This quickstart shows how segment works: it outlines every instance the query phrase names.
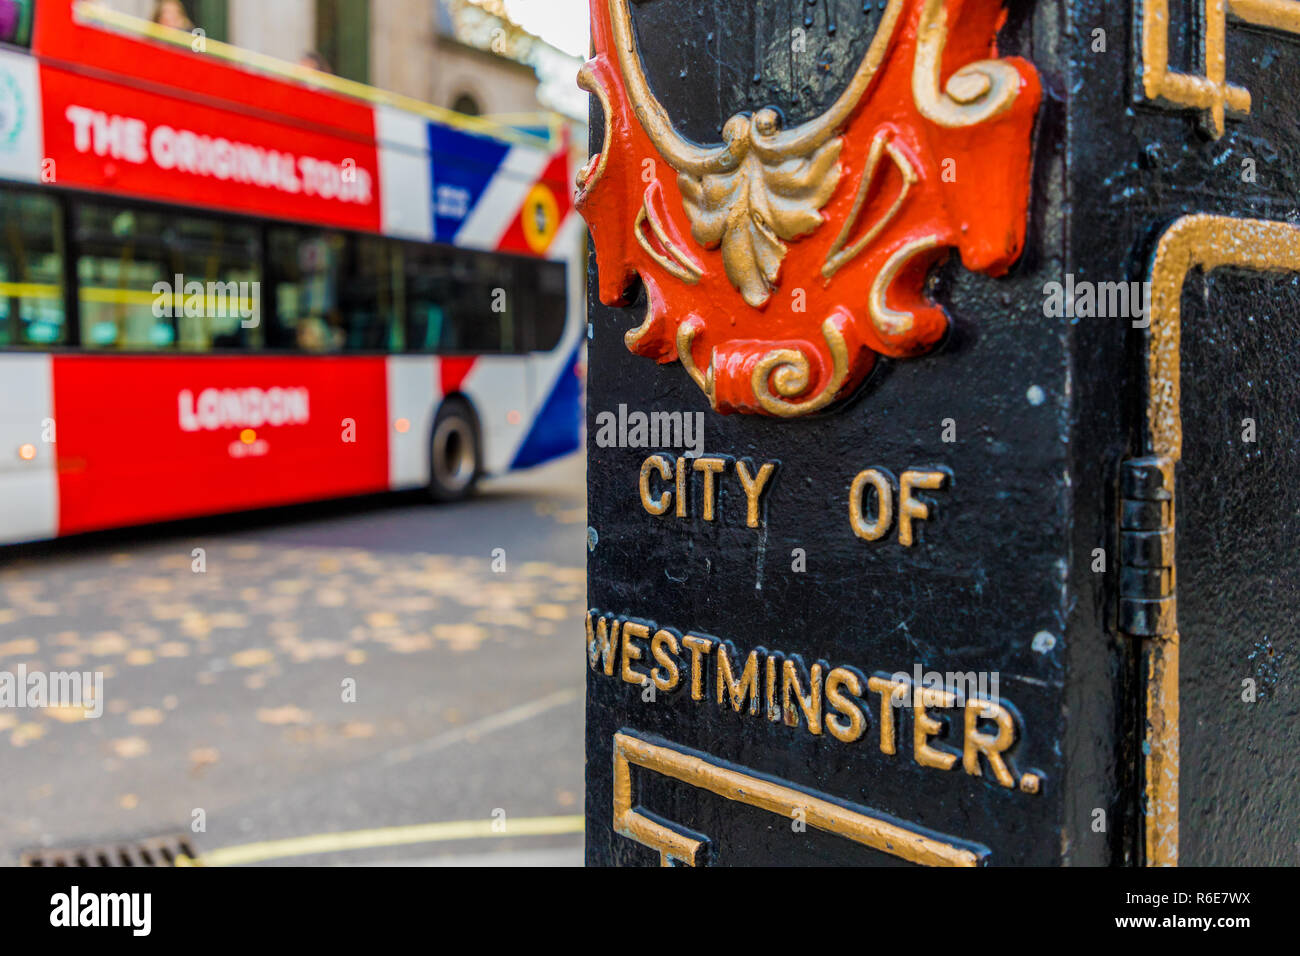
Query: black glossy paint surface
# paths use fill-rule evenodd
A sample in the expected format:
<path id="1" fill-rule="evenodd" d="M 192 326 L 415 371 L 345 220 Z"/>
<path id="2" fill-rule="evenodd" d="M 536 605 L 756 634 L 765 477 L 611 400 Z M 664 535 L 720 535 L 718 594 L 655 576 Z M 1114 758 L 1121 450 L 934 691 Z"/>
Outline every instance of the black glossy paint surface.
<path id="1" fill-rule="evenodd" d="M 1300 607 L 1300 496 L 1293 477 L 1300 463 L 1300 392 L 1295 344 L 1300 287 L 1297 277 L 1227 269 L 1189 275 L 1183 297 L 1182 366 L 1183 459 L 1178 471 L 1177 508 L 1178 600 L 1181 652 L 1180 864 L 1300 864 L 1300 675 L 1297 611 Z M 1096 279 L 1144 278 L 1160 235 L 1182 215 L 1203 212 L 1239 218 L 1296 221 L 1300 213 L 1300 130 L 1296 108 L 1300 79 L 1300 37 L 1229 24 L 1228 78 L 1249 87 L 1255 104 L 1250 118 L 1230 122 L 1222 139 L 1208 137 L 1195 115 L 1132 105 L 1135 74 L 1118 61 L 1132 62 L 1136 37 L 1129 3 L 1075 3 L 1080 50 L 1096 28 L 1107 30 L 1110 53 L 1077 55 L 1076 94 L 1071 98 L 1071 261 L 1076 274 Z M 1193 26 L 1175 17 L 1170 59 L 1178 68 L 1192 70 Z M 1137 387 L 1126 402 L 1134 448 L 1141 433 L 1144 396 Z M 1132 330 L 1127 344 L 1132 369 L 1143 360 L 1144 334 Z M 1243 420 L 1256 419 L 1258 442 L 1243 442 Z M 1255 681 L 1256 702 L 1241 699 L 1246 679 Z M 1117 84 L 1124 76 L 1125 103 L 1116 106 Z M 1079 380 L 1106 382 L 1101 372 Z"/>
<path id="2" fill-rule="evenodd" d="M 1189 283 L 1184 306 L 1184 375 L 1216 383 L 1215 394 L 1197 397 L 1184 405 L 1185 451 L 1180 477 L 1182 501 L 1179 530 L 1182 733 L 1182 862 L 1193 865 L 1300 864 L 1300 821 L 1296 793 L 1300 780 L 1300 619 L 1295 612 L 1300 603 L 1300 487 L 1294 477 L 1300 467 L 1300 356 L 1293 347 L 1300 288 L 1295 278 L 1267 278 L 1245 273 L 1222 272 Z M 1248 421 L 1255 422 L 1255 442 L 1246 441 Z"/>
<path id="3" fill-rule="evenodd" d="M 912 761 L 911 715 L 902 715 L 899 754 L 881 754 L 875 694 L 867 695 L 868 734 L 852 745 L 690 698 L 686 690 L 645 702 L 640 687 L 588 670 L 587 862 L 656 865 L 656 854 L 611 830 L 612 736 L 620 730 L 652 736 L 772 778 L 988 849 L 987 864 L 1125 865 L 1141 861 L 1140 700 L 1134 645 L 1117 633 L 1117 475 L 1123 458 L 1142 453 L 1144 334 L 1127 319 L 1045 318 L 1043 287 L 1070 274 L 1093 281 L 1143 280 L 1158 236 L 1181 214 L 1198 211 L 1283 219 L 1300 193 L 1296 104 L 1300 42 L 1233 27 L 1229 66 L 1260 99 L 1256 115 L 1215 143 L 1200 133 L 1193 117 L 1134 104 L 1134 31 L 1131 3 L 1040 3 L 1011 1 L 999 51 L 1029 57 L 1043 77 L 1027 252 L 1005 279 L 969 274 L 954 260 L 937 269 L 932 286 L 953 320 L 950 337 L 926 358 L 882 363 L 852 400 L 825 415 L 790 422 L 716 414 L 679 365 L 658 366 L 627 351 L 621 339 L 645 308 L 591 307 L 589 402 L 589 606 L 602 612 L 732 642 L 741 658 L 755 646 L 871 673 L 922 670 L 997 672 L 1002 699 L 1019 714 L 1020 739 L 1010 756 L 1015 772 L 1041 771 L 1046 784 L 1035 796 Z M 1296 695 L 1297 523 L 1297 413 L 1294 282 L 1224 273 L 1188 284 L 1183 374 L 1186 453 L 1179 479 L 1179 576 L 1183 642 L 1183 862 L 1296 862 L 1298 740 Z M 655 0 L 633 7 L 652 84 L 682 130 L 708 142 L 732 112 L 776 104 L 798 121 L 834 99 L 866 41 L 861 3 L 770 0 L 755 4 Z M 705 412 L 705 454 L 780 463 L 758 531 L 744 526 L 745 499 L 733 470 L 722 477 L 718 521 L 701 520 L 697 478 L 689 521 L 646 514 L 636 494 L 640 463 L 655 450 L 599 447 L 597 416 L 624 404 L 634 411 Z M 636 769 L 632 786 L 643 809 L 709 838 L 709 864 L 802 863 L 892 864 L 896 859 Z M 865 468 L 945 470 L 949 487 L 924 495 L 934 508 L 915 548 L 857 539 L 849 529 L 847 495 L 854 474 Z M 833 69 L 779 55 L 772 31 L 814 9 L 809 49 L 823 36 L 836 50 Z M 1244 450 L 1232 438 L 1255 409 L 1261 442 Z M 1241 155 L 1257 157 L 1261 182 L 1241 182 Z M 1233 704 L 1248 676 L 1259 686 L 1256 704 Z M 1107 53 L 1091 52 L 1095 28 L 1106 29 Z M 806 552 L 807 572 L 792 571 L 793 550 Z M 950 710 L 949 738 L 956 743 L 961 725 Z M 834 37 L 824 31 L 827 12 L 838 19 Z M 1094 571 L 1097 548 L 1106 554 L 1106 571 Z M 949 418 L 958 440 L 941 440 Z"/>

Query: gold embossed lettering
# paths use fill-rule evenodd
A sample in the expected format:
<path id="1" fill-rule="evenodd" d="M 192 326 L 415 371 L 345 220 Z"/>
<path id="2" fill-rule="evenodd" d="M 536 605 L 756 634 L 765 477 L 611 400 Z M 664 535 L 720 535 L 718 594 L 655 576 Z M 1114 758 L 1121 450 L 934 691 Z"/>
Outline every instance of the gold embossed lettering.
<path id="1" fill-rule="evenodd" d="M 704 699 L 703 673 L 705 667 L 703 656 L 712 652 L 714 642 L 707 638 L 698 637 L 693 635 L 688 635 L 683 638 L 682 643 L 691 653 L 691 696 L 693 700 L 700 701 Z"/>
<path id="2" fill-rule="evenodd" d="M 798 726 L 800 709 L 807 721 L 811 733 L 819 736 L 822 732 L 822 679 L 823 667 L 819 662 L 812 665 L 809 681 L 809 693 L 805 696 L 800 675 L 801 665 L 797 657 L 783 661 L 782 706 L 785 724 L 792 727 Z"/>
<path id="3" fill-rule="evenodd" d="M 736 469 L 747 499 L 747 525 L 751 528 L 759 528 L 760 501 L 769 480 L 775 470 L 775 464 L 771 462 L 766 463 L 761 466 L 756 477 L 751 476 L 749 469 L 745 462 L 741 460 L 736 462 Z"/>
<path id="4" fill-rule="evenodd" d="M 778 668 L 780 658 L 774 654 L 770 654 L 765 661 L 766 675 L 766 711 L 768 720 L 775 723 L 781 720 L 781 711 L 777 704 Z"/>
<path id="5" fill-rule="evenodd" d="M 929 740 L 942 732 L 944 728 L 943 722 L 929 715 L 926 707 L 953 707 L 956 695 L 948 691 L 929 687 L 912 687 L 914 760 L 920 765 L 946 770 L 951 769 L 957 759 L 957 755 L 929 746 Z"/>
<path id="6" fill-rule="evenodd" d="M 1004 787 L 1013 788 L 1016 783 L 1002 756 L 1015 740 L 1014 720 L 1007 709 L 994 702 L 973 698 L 966 701 L 963 758 L 963 767 L 968 774 L 978 776 L 982 775 L 979 757 L 981 753 L 986 757 L 998 782 Z M 993 721 L 997 727 L 997 734 L 984 734 L 978 728 L 980 718 Z"/>
<path id="7" fill-rule="evenodd" d="M 604 671 L 607 676 L 613 676 L 616 651 L 622 622 L 616 618 L 611 626 L 609 620 L 603 615 L 594 623 L 595 612 L 588 612 L 586 623 L 587 646 L 590 667 L 595 671 L 598 659 L 603 662 Z"/>
<path id="8" fill-rule="evenodd" d="M 825 720 L 827 728 L 836 739 L 845 743 L 853 743 L 862 737 L 866 726 L 865 717 L 861 708 L 853 697 L 860 697 L 863 689 L 859 676 L 848 668 L 836 667 L 829 672 L 826 679 L 826 699 L 829 706 L 848 719 L 844 720 L 834 714 L 827 713 Z M 846 688 L 849 694 L 843 693 Z"/>
<path id="9" fill-rule="evenodd" d="M 651 653 L 658 666 L 651 671 L 651 677 L 657 689 L 663 692 L 671 692 L 676 690 L 680 683 L 680 671 L 675 656 L 679 650 L 678 642 L 673 632 L 661 628 L 655 633 L 651 643 Z"/>
<path id="10" fill-rule="evenodd" d="M 643 640 L 649 636 L 649 629 L 646 625 L 633 621 L 627 621 L 623 624 L 621 646 L 621 677 L 625 682 L 640 685 L 645 682 L 646 675 L 632 667 L 630 663 L 643 658 L 641 648 L 631 642 L 635 640 Z"/>
<path id="11" fill-rule="evenodd" d="M 686 483 L 688 475 L 686 464 L 687 460 L 683 457 L 678 457 L 676 465 L 676 517 L 681 518 L 687 517 L 687 492 Z"/>
<path id="12" fill-rule="evenodd" d="M 879 469 L 869 469 L 858 474 L 853 481 L 850 492 L 850 519 L 854 534 L 867 541 L 875 541 L 885 537 L 893 523 L 893 489 L 888 477 Z M 869 523 L 864 520 L 863 507 L 863 495 L 868 484 L 872 485 L 876 491 L 877 507 L 875 519 Z"/>
<path id="13" fill-rule="evenodd" d="M 873 676 L 868 679 L 868 690 L 881 695 L 880 718 L 880 748 L 883 754 L 892 755 L 897 754 L 897 729 L 894 717 L 895 699 L 905 693 L 909 685 L 886 678 Z"/>
<path id="14" fill-rule="evenodd" d="M 945 473 L 933 471 L 907 471 L 902 474 L 900 481 L 899 527 L 899 543 L 909 548 L 914 545 L 913 521 L 929 520 L 930 514 L 928 505 L 912 496 L 913 489 L 937 490 L 943 486 L 947 478 Z"/>
<path id="15" fill-rule="evenodd" d="M 712 457 L 698 458 L 694 463 L 694 470 L 704 474 L 702 516 L 705 521 L 713 521 L 715 514 L 716 493 L 717 485 L 714 477 L 725 470 L 726 463 L 723 459 Z"/>
<path id="16" fill-rule="evenodd" d="M 715 661 L 717 702 L 721 705 L 728 696 L 734 710 L 739 713 L 743 710 L 748 697 L 748 713 L 756 715 L 759 711 L 759 655 L 757 650 L 751 651 L 746 660 L 739 679 L 735 678 L 730 655 L 735 651 L 728 643 L 723 643 L 718 646 Z"/>
<path id="17" fill-rule="evenodd" d="M 661 479 L 665 481 L 672 478 L 672 469 L 667 457 L 660 455 L 652 455 L 645 460 L 641 467 L 639 481 L 639 491 L 642 504 L 646 511 L 653 516 L 662 516 L 668 511 L 672 501 L 672 492 L 664 490 L 657 499 L 652 497 L 650 483 L 652 471 L 657 471 Z"/>

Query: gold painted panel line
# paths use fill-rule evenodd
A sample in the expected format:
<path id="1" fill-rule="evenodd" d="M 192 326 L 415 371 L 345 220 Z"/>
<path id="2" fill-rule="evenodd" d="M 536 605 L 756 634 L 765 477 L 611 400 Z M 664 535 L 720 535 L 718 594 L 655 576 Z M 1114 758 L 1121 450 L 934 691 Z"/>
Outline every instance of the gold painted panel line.
<path id="1" fill-rule="evenodd" d="M 1224 135 L 1227 116 L 1244 117 L 1251 113 L 1252 98 L 1249 90 L 1227 81 L 1227 31 L 1229 18 L 1253 25 L 1300 35 L 1300 0 L 1202 0 L 1201 45 L 1203 76 L 1169 70 L 1169 0 L 1142 0 L 1142 90 L 1148 100 L 1177 108 L 1197 109 L 1205 113 L 1205 124 L 1216 139 Z"/>
<path id="2" fill-rule="evenodd" d="M 1143 651 L 1147 676 L 1146 703 L 1147 732 L 1144 758 L 1146 808 L 1145 813 L 1145 858 L 1147 866 L 1176 866 L 1178 862 L 1179 840 L 1179 772 L 1180 750 L 1179 716 L 1179 637 L 1177 632 L 1163 638 L 1144 640 Z"/>
<path id="3" fill-rule="evenodd" d="M 1300 229 L 1287 223 L 1199 214 L 1185 217 L 1175 222 L 1160 239 L 1152 267 L 1151 322 L 1151 345 L 1148 357 L 1149 392 L 1148 418 L 1153 454 L 1177 462 L 1181 456 L 1180 373 L 1181 303 L 1186 276 L 1195 268 L 1209 271 L 1226 266 L 1261 271 L 1300 271 Z"/>
<path id="4" fill-rule="evenodd" d="M 1182 452 L 1181 390 L 1181 305 L 1187 278 L 1197 268 L 1207 273 L 1224 266 L 1262 272 L 1300 272 L 1300 228 L 1281 222 L 1198 214 L 1178 219 L 1161 237 L 1153 260 L 1148 359 L 1147 422 L 1151 454 L 1163 458 L 1167 489 L 1175 489 L 1175 469 Z M 1177 866 L 1179 845 L 1179 662 L 1180 636 L 1176 626 L 1171 634 L 1142 641 L 1146 675 L 1144 771 L 1145 775 L 1145 859 L 1148 866 Z M 1169 563 L 1176 575 L 1176 556 L 1171 554 Z M 1300 3 L 1288 2 L 1285 7 L 1300 9 Z M 1255 0 L 1260 7 L 1273 6 L 1264 0 Z"/>
<path id="5" fill-rule="evenodd" d="M 702 842 L 664 826 L 637 812 L 634 806 L 630 769 L 633 764 L 662 774 L 730 800 L 765 810 L 788 819 L 802 811 L 806 825 L 828 832 L 913 863 L 932 866 L 974 867 L 980 865 L 981 855 L 976 852 L 841 805 L 797 789 L 726 767 L 674 748 L 653 744 L 623 732 L 614 735 L 614 830 L 660 852 L 663 865 L 671 865 L 672 859 L 694 866 Z"/>
<path id="6" fill-rule="evenodd" d="M 1205 112 L 1205 124 L 1216 139 L 1225 133 L 1227 114 L 1242 118 L 1251 112 L 1252 100 L 1249 90 L 1227 81 L 1226 31 L 1230 0 L 1203 0 L 1202 35 L 1201 41 L 1204 75 L 1200 76 L 1169 70 L 1169 40 L 1170 17 L 1168 0 L 1142 0 L 1142 74 L 1143 90 L 1148 100 L 1176 108 L 1191 108 Z M 1292 0 L 1250 0 L 1256 4 L 1269 5 L 1267 15 L 1271 17 L 1278 12 L 1272 5 L 1282 2 L 1294 7 Z"/>
<path id="7" fill-rule="evenodd" d="M 1229 12 L 1238 19 L 1259 26 L 1300 34 L 1300 3 L 1295 0 L 1229 0 Z"/>

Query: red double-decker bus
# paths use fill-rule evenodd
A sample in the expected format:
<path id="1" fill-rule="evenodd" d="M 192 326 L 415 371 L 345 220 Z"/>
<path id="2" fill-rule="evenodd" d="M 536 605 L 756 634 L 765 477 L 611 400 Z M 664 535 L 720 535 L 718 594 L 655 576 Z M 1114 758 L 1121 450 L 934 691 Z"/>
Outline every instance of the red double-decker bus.
<path id="1" fill-rule="evenodd" d="M 549 134 L 501 127 L 128 17 L 91 2 L 0 0 L 0 542 L 30 540 L 118 526 L 418 486 L 445 500 L 467 494 L 478 476 L 528 467 L 577 449 L 580 417 L 579 351 L 583 340 L 580 250 L 585 231 L 572 208 L 569 140 L 558 125 Z"/>

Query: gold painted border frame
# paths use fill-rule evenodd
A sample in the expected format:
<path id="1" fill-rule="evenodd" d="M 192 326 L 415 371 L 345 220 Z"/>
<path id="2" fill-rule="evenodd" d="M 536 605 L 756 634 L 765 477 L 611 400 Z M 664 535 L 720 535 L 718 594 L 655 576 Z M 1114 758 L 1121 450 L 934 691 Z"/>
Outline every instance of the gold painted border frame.
<path id="1" fill-rule="evenodd" d="M 798 810 L 808 825 L 916 864 L 947 867 L 977 867 L 987 861 L 989 849 L 972 844 L 964 845 L 950 838 L 901 824 L 860 807 L 851 808 L 814 793 L 743 771 L 668 742 L 653 742 L 626 732 L 616 732 L 613 739 L 613 828 L 615 832 L 659 852 L 662 867 L 673 866 L 675 861 L 690 866 L 697 865 L 699 852 L 707 840 L 695 837 L 680 827 L 668 826 L 640 810 L 633 792 L 631 766 L 638 766 L 721 796 L 790 819 Z"/>
<path id="2" fill-rule="evenodd" d="M 1242 118 L 1249 115 L 1253 106 L 1250 90 L 1230 82 L 1227 76 L 1227 29 L 1230 19 L 1251 25 L 1300 35 L 1300 0 L 1203 0 L 1198 54 L 1203 75 L 1174 71 L 1169 65 L 1170 0 L 1141 0 L 1141 91 L 1148 100 L 1175 109 L 1201 110 L 1205 126 L 1216 140 L 1225 134 L 1227 117 Z"/>
<path id="3" fill-rule="evenodd" d="M 1181 304 L 1187 277 L 1196 269 L 1208 273 L 1223 266 L 1265 272 L 1300 272 L 1300 228 L 1283 222 L 1198 214 L 1177 219 L 1160 238 L 1151 268 L 1151 304 L 1147 367 L 1148 389 L 1146 422 L 1149 453 L 1161 459 L 1168 488 L 1175 489 L 1175 470 L 1182 453 L 1181 390 Z M 1144 816 L 1145 862 L 1147 866 L 1176 866 L 1179 858 L 1179 635 L 1175 610 L 1171 611 L 1172 629 L 1168 634 L 1141 639 L 1146 671 L 1144 757 L 1146 808 Z"/>

